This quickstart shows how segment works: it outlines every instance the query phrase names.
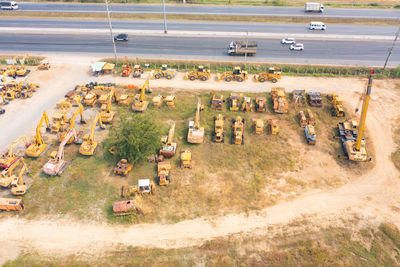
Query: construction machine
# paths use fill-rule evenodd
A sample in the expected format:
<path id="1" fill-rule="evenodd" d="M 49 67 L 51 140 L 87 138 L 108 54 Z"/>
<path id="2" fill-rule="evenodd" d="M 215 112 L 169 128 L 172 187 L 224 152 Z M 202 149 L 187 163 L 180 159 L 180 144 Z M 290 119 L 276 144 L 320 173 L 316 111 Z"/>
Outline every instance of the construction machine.
<path id="1" fill-rule="evenodd" d="M 83 100 L 83 104 L 86 106 L 89 106 L 94 107 L 97 102 L 98 101 L 97 96 L 95 93 L 91 92 L 87 93 Z"/>
<path id="2" fill-rule="evenodd" d="M 174 133 L 175 129 L 175 123 L 173 123 L 169 131 L 169 133 L 166 139 L 163 143 L 159 152 L 159 154 L 164 156 L 165 157 L 173 157 L 176 153 L 177 143 L 175 142 L 173 142 Z"/>
<path id="3" fill-rule="evenodd" d="M 315 126 L 316 125 L 316 121 L 314 116 L 311 110 L 309 109 L 307 109 L 308 120 L 308 124 Z"/>
<path id="4" fill-rule="evenodd" d="M 26 58 L 30 55 L 28 54 L 26 54 L 20 61 L 21 65 L 19 66 L 17 66 L 15 73 L 17 76 L 21 76 L 23 77 L 27 75 L 30 71 L 25 68 L 25 62 Z"/>
<path id="5" fill-rule="evenodd" d="M 137 194 L 152 194 L 152 193 L 154 189 L 154 184 L 149 180 L 151 179 L 139 179 L 138 181 L 138 185 L 136 186 L 127 186 L 129 187 L 122 186 L 121 191 L 121 195 L 122 197 L 129 196 L 133 196 Z"/>
<path id="6" fill-rule="evenodd" d="M 26 148 L 30 147 L 30 143 L 28 143 L 25 137 L 21 137 L 15 141 L 10 145 L 9 149 L 4 152 L 0 155 L 0 168 L 1 168 L 5 169 L 10 167 L 18 160 L 18 156 L 15 154 L 14 153 L 14 149 L 21 141 L 24 142 Z"/>
<path id="7" fill-rule="evenodd" d="M 83 118 L 83 107 L 84 106 L 80 105 L 79 106 L 75 111 L 68 124 L 64 125 L 64 126 L 60 135 L 59 136 L 59 141 L 62 142 L 68 134 L 71 129 L 75 129 L 75 121 L 77 116 L 80 115 L 80 119 L 79 123 L 82 124 L 86 124 L 86 122 Z M 79 140 L 74 137 L 78 136 L 76 134 L 69 137 L 71 138 L 67 140 L 67 144 L 71 144 L 72 142 L 76 142 Z"/>
<path id="8" fill-rule="evenodd" d="M 52 120 L 51 133 L 58 133 L 62 127 L 66 124 L 68 120 L 65 114 L 66 111 L 65 110 L 60 113 L 57 113 L 53 115 Z"/>
<path id="9" fill-rule="evenodd" d="M 255 107 L 257 112 L 264 112 L 266 109 L 266 98 L 264 97 L 256 97 L 255 103 Z"/>
<path id="10" fill-rule="evenodd" d="M 133 77 L 136 78 L 140 78 L 141 76 L 144 72 L 143 67 L 142 69 L 141 65 L 137 64 L 138 65 L 134 65 L 133 70 Z"/>
<path id="11" fill-rule="evenodd" d="M 253 130 L 255 134 L 262 134 L 264 131 L 264 121 L 261 119 L 253 119 Z"/>
<path id="12" fill-rule="evenodd" d="M 195 119 L 194 121 L 190 121 L 189 124 L 189 128 L 188 132 L 187 141 L 190 143 L 203 143 L 204 139 L 204 127 L 201 127 L 200 124 L 200 112 L 201 102 L 199 98 L 198 100 L 196 114 Z"/>
<path id="13" fill-rule="evenodd" d="M 211 109 L 213 110 L 217 110 L 221 111 L 223 107 L 224 99 L 223 95 L 220 95 L 220 97 L 216 96 L 215 92 L 212 93 L 211 105 Z"/>
<path id="14" fill-rule="evenodd" d="M 168 108 L 175 108 L 175 103 L 176 99 L 175 95 L 169 95 L 165 97 L 165 103 Z"/>
<path id="15" fill-rule="evenodd" d="M 112 111 L 112 100 L 115 94 L 115 90 L 113 87 L 111 91 L 109 94 L 108 99 L 106 104 L 102 104 L 101 107 L 101 113 L 100 111 L 101 119 L 102 123 L 112 123 L 113 119 L 114 120 L 116 113 L 115 111 Z"/>
<path id="16" fill-rule="evenodd" d="M 79 149 L 80 154 L 89 156 L 94 155 L 95 152 L 98 146 L 98 142 L 95 140 L 94 131 L 95 128 L 98 122 L 100 129 L 105 129 L 105 126 L 103 126 L 102 121 L 100 114 L 97 114 L 95 118 L 92 123 L 91 129 L 89 134 L 85 134 L 83 138 L 83 141 Z"/>
<path id="17" fill-rule="evenodd" d="M 153 106 L 159 108 L 161 108 L 163 101 L 164 97 L 160 95 L 156 96 L 155 95 L 152 99 Z"/>
<path id="18" fill-rule="evenodd" d="M 237 111 L 239 110 L 239 106 L 241 98 L 241 96 L 235 93 L 231 93 L 229 99 L 229 107 L 230 111 Z"/>
<path id="19" fill-rule="evenodd" d="M 316 139 L 317 137 L 314 126 L 310 125 L 306 125 L 305 128 L 305 136 L 307 141 L 309 145 L 315 145 L 316 143 Z"/>
<path id="20" fill-rule="evenodd" d="M 315 107 L 322 107 L 322 100 L 321 93 L 318 91 L 310 91 L 309 93 L 308 91 L 307 98 L 310 106 Z"/>
<path id="21" fill-rule="evenodd" d="M 13 182 L 13 180 L 15 184 L 15 176 L 13 173 L 13 172 L 17 166 L 18 167 L 22 162 L 22 166 L 25 166 L 26 165 L 25 161 L 23 157 L 18 157 L 18 158 L 13 165 L 8 168 L 3 170 L 0 174 L 0 186 L 6 188 L 10 187 L 10 186 Z"/>
<path id="22" fill-rule="evenodd" d="M 300 110 L 298 114 L 299 122 L 300 126 L 304 128 L 305 127 L 308 125 L 308 122 L 306 117 L 304 113 L 304 111 Z"/>
<path id="23" fill-rule="evenodd" d="M 26 149 L 25 154 L 29 157 L 31 157 L 38 158 L 48 145 L 44 143 L 41 133 L 40 133 L 43 122 L 47 123 L 46 124 L 46 132 L 50 132 L 51 129 L 48 116 L 46 112 L 45 110 L 36 128 L 36 134 L 31 140 L 31 145 Z"/>
<path id="24" fill-rule="evenodd" d="M 333 106 L 331 112 L 332 116 L 339 117 L 345 117 L 345 112 L 343 106 L 343 98 L 339 97 L 337 94 L 333 94 L 332 96 L 332 100 L 331 102 Z"/>
<path id="25" fill-rule="evenodd" d="M 177 72 L 176 71 L 175 69 L 168 69 L 166 64 L 163 64 L 161 68 L 162 69 L 157 69 L 152 71 L 151 73 L 151 77 L 157 79 L 161 79 L 159 78 L 164 77 L 169 80 L 175 77 Z"/>
<path id="26" fill-rule="evenodd" d="M 225 72 L 221 74 L 217 74 L 217 81 L 225 80 L 227 82 L 234 80 L 234 81 L 243 82 L 243 81 L 248 79 L 248 72 L 243 70 L 242 70 L 240 66 L 235 66 L 233 70 L 234 71 Z"/>
<path id="27" fill-rule="evenodd" d="M 271 88 L 271 94 L 273 105 L 274 112 L 277 113 L 283 114 L 284 113 L 288 113 L 288 103 L 286 97 L 285 89 L 280 87 L 275 87 L 277 88 Z"/>
<path id="28" fill-rule="evenodd" d="M 7 68 L 5 72 L 8 76 L 15 78 L 17 76 L 16 74 L 16 70 L 15 63 L 19 56 L 15 56 L 12 61 L 12 65 L 8 67 Z"/>
<path id="29" fill-rule="evenodd" d="M 341 139 L 345 157 L 352 161 L 363 162 L 372 160 L 368 156 L 365 145 L 365 141 L 363 138 L 364 133 L 366 129 L 365 125 L 368 108 L 370 97 L 373 79 L 374 70 L 371 68 L 369 76 L 368 85 L 364 94 L 363 95 L 363 103 L 362 110 L 359 123 L 357 138 L 355 141 L 351 139 L 347 140 L 344 138 Z"/>
<path id="30" fill-rule="evenodd" d="M 118 104 L 126 106 L 130 106 L 132 103 L 134 99 L 134 95 L 128 94 L 124 94 L 120 95 L 119 99 Z"/>
<path id="31" fill-rule="evenodd" d="M 164 162 L 158 162 L 157 171 L 158 169 L 158 182 L 160 186 L 169 185 L 169 184 L 171 181 L 171 176 L 170 169 L 171 171 L 171 166 L 170 162 L 166 161 L 162 161 Z"/>
<path id="32" fill-rule="evenodd" d="M 125 176 L 132 170 L 133 166 L 133 165 L 128 162 L 127 159 L 121 159 L 117 164 L 113 171 L 115 175 L 116 174 Z"/>
<path id="33" fill-rule="evenodd" d="M 44 60 L 39 64 L 41 65 L 38 65 L 37 69 L 40 70 L 49 70 L 51 66 L 50 67 L 50 62 L 48 60 Z"/>
<path id="34" fill-rule="evenodd" d="M 338 132 L 339 136 L 337 136 L 338 138 L 347 140 L 351 140 L 355 141 L 357 139 L 358 133 L 358 122 L 354 120 L 346 120 L 343 122 L 339 122 L 338 125 Z"/>
<path id="35" fill-rule="evenodd" d="M 273 83 L 279 82 L 277 81 L 281 79 L 281 73 L 280 71 L 276 71 L 273 67 L 270 67 L 267 72 L 260 73 L 256 75 L 254 75 L 254 81 L 257 82 L 266 82 L 264 81 L 269 80 Z"/>
<path id="36" fill-rule="evenodd" d="M 197 69 L 189 72 L 186 72 L 185 79 L 185 80 L 189 80 L 193 81 L 197 79 L 200 79 L 201 81 L 205 81 L 209 79 L 211 76 L 210 71 L 209 69 L 205 69 L 203 65 L 199 65 Z"/>
<path id="37" fill-rule="evenodd" d="M 218 114 L 218 115 L 214 117 L 215 129 L 213 135 L 213 141 L 219 143 L 224 143 L 224 124 L 225 116 Z"/>
<path id="38" fill-rule="evenodd" d="M 134 112 L 145 112 L 148 106 L 149 102 L 150 101 L 145 100 L 145 93 L 146 85 L 146 83 L 148 87 L 148 80 L 149 82 L 148 78 L 145 84 L 145 85 L 141 86 L 140 90 L 140 94 L 136 95 L 132 105 L 131 107 Z"/>
<path id="39" fill-rule="evenodd" d="M 126 63 L 122 65 L 122 72 L 121 76 L 124 77 L 129 77 L 130 73 L 131 75 L 132 69 L 132 68 L 129 62 L 127 57 L 124 59 L 126 59 Z"/>
<path id="40" fill-rule="evenodd" d="M 61 175 L 70 162 L 71 161 L 65 161 L 64 158 L 64 150 L 65 146 L 70 139 L 75 140 L 77 139 L 76 131 L 75 128 L 70 128 L 70 129 L 63 139 L 60 144 L 57 152 L 55 152 L 51 153 L 51 157 L 48 162 L 44 165 L 42 169 L 45 174 L 53 176 L 57 175 Z"/>
<path id="41" fill-rule="evenodd" d="M 191 153 L 191 151 L 190 150 L 186 150 L 182 152 L 181 153 L 181 168 L 192 168 Z"/>
<path id="42" fill-rule="evenodd" d="M 249 112 L 253 111 L 253 104 L 251 98 L 252 97 L 246 97 L 246 95 L 243 99 L 243 102 L 241 107 L 241 111 L 245 112 Z"/>
<path id="43" fill-rule="evenodd" d="M 245 119 L 243 119 L 239 116 L 238 116 L 234 119 L 232 119 L 232 126 L 233 132 L 231 140 L 231 143 L 234 144 L 238 145 L 243 144 L 244 146 L 244 127 Z"/>
<path id="44" fill-rule="evenodd" d="M 11 193 L 14 195 L 23 195 L 26 193 L 27 187 L 22 178 L 24 173 L 30 171 L 28 168 L 27 164 L 24 164 L 22 168 L 19 173 L 18 177 L 13 177 L 13 180 L 10 186 L 11 186 Z"/>
<path id="45" fill-rule="evenodd" d="M 149 85 L 149 81 L 150 77 L 148 77 L 145 82 L 145 83 L 141 85 L 139 90 L 143 90 L 142 89 L 147 93 L 152 93 L 152 90 Z"/>
<path id="46" fill-rule="evenodd" d="M 280 134 L 279 133 L 279 129 L 278 120 L 276 119 L 269 119 L 268 122 L 268 133 L 274 135 Z"/>

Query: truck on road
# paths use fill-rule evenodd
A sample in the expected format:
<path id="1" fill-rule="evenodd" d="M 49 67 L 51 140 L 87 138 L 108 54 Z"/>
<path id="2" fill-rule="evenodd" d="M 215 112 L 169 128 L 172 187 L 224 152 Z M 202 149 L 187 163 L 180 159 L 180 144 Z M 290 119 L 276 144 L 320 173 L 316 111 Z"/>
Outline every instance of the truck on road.
<path id="1" fill-rule="evenodd" d="M 244 54 L 251 55 L 255 55 L 257 51 L 257 48 L 258 46 L 256 41 L 232 41 L 229 45 L 227 51 L 228 49 L 228 55 L 246 55 Z"/>
<path id="2" fill-rule="evenodd" d="M 305 5 L 305 12 L 322 12 L 324 11 L 324 7 L 323 4 L 315 2 L 307 2 Z"/>

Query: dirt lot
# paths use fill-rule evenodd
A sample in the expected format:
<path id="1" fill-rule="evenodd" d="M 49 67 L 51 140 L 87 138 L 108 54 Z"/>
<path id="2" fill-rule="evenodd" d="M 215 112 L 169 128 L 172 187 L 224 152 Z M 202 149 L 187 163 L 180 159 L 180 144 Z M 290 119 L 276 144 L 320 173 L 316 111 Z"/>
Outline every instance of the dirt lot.
<path id="1" fill-rule="evenodd" d="M 250 234 L 262 230 L 284 226 L 306 217 L 315 219 L 318 223 L 315 227 L 341 226 L 342 220 L 351 216 L 357 216 L 367 226 L 376 226 L 385 221 L 394 222 L 399 228 L 400 209 L 398 192 L 400 188 L 399 173 L 390 159 L 391 154 L 398 148 L 393 139 L 392 125 L 400 116 L 397 104 L 400 97 L 395 85 L 400 82 L 391 80 L 375 80 L 367 122 L 370 138 L 373 142 L 374 162 L 370 169 L 365 169 L 363 164 L 342 165 L 337 162 L 327 148 L 319 147 L 307 149 L 298 145 L 298 137 L 292 138 L 290 142 L 300 154 L 301 168 L 285 173 L 280 173 L 277 185 L 283 187 L 287 181 L 294 177 L 301 181 L 307 179 L 318 181 L 323 179 L 339 177 L 340 183 L 324 187 L 308 187 L 306 192 L 278 202 L 274 205 L 257 211 L 235 214 L 228 210 L 215 215 L 186 220 L 173 224 L 163 224 L 157 223 L 128 226 L 109 225 L 96 221 L 84 221 L 66 216 L 46 216 L 30 220 L 16 216 L 3 216 L 0 225 L 3 230 L 3 240 L 0 244 L 0 262 L 17 256 L 18 252 L 34 250 L 42 255 L 53 255 L 66 256 L 71 254 L 84 255 L 93 255 L 127 246 L 139 246 L 169 248 L 177 248 L 198 245 L 206 241 L 231 234 L 242 233 Z M 56 67 L 47 73 L 49 82 L 41 80 L 43 96 L 27 100 L 30 105 L 12 105 L 21 109 L 19 114 L 29 114 L 15 118 L 15 113 L 8 111 L 0 121 L 0 128 L 6 127 L 15 120 L 26 127 L 12 126 L 12 130 L 4 134 L 4 140 L 13 139 L 32 130 L 44 107 L 48 110 L 67 91 L 77 84 L 92 81 L 129 82 L 139 84 L 145 81 L 110 77 L 101 77 L 97 79 L 89 75 L 87 66 L 66 64 L 63 67 Z M 353 110 L 358 102 L 359 95 L 366 87 L 366 79 L 339 78 L 284 77 L 278 85 L 286 88 L 289 92 L 295 89 L 317 89 L 327 93 L 336 92 L 345 97 L 348 110 Z M 242 84 L 210 81 L 206 82 L 197 82 L 183 81 L 181 74 L 172 81 L 160 80 L 151 82 L 152 87 L 169 87 L 175 90 L 217 90 L 247 92 L 265 92 L 274 86 L 270 83 L 258 84 L 248 81 Z M 4 253 L 11 245 L 15 253 Z M 265 194 L 270 194 L 270 189 L 266 185 Z"/>

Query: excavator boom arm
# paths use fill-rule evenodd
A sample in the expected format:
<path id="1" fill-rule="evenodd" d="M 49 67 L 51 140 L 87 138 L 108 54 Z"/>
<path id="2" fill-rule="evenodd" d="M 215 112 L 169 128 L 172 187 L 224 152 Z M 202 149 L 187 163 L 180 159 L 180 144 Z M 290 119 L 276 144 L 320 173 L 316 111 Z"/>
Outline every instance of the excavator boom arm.
<path id="1" fill-rule="evenodd" d="M 89 137 L 88 139 L 90 143 L 93 143 L 94 141 L 94 130 L 98 122 L 101 128 L 103 128 L 103 126 L 101 118 L 101 114 L 97 114 L 94 120 L 93 121 L 90 132 Z"/>
<path id="2" fill-rule="evenodd" d="M 22 137 L 16 140 L 16 141 L 12 143 L 10 147 L 8 152 L 8 156 L 12 156 L 14 155 L 13 150 L 16 145 L 22 141 L 24 141 L 26 147 L 30 146 L 29 145 L 29 144 L 26 139 L 25 137 Z"/>
<path id="3" fill-rule="evenodd" d="M 201 102 L 199 98 L 198 100 L 196 114 L 194 126 L 196 129 L 199 128 L 200 128 L 200 110 Z"/>
<path id="4" fill-rule="evenodd" d="M 361 143 L 363 136 L 363 134 L 366 128 L 365 126 L 366 116 L 367 114 L 370 97 L 373 79 L 374 70 L 372 69 L 371 68 L 370 72 L 368 84 L 366 91 L 364 95 L 364 99 L 362 109 L 362 111 L 359 124 L 359 131 L 356 143 L 355 144 L 354 148 L 359 151 L 361 147 Z"/>
<path id="5" fill-rule="evenodd" d="M 60 146 L 59 146 L 56 158 L 58 162 L 64 158 L 64 149 L 66 144 L 70 138 L 74 136 L 76 141 L 77 137 L 75 128 L 71 128 L 60 144 Z"/>
<path id="6" fill-rule="evenodd" d="M 175 128 L 175 124 L 174 122 L 169 131 L 168 137 L 167 144 L 167 145 L 171 145 L 173 140 L 174 132 Z"/>
<path id="7" fill-rule="evenodd" d="M 44 111 L 42 116 L 37 126 L 36 131 L 36 141 L 37 145 L 42 145 L 44 142 L 40 132 L 43 122 L 44 120 L 46 123 L 46 127 L 47 129 L 50 128 L 50 125 L 48 116 L 46 112 L 47 111 Z"/>
<path id="8" fill-rule="evenodd" d="M 70 120 L 70 124 L 69 129 L 71 129 L 75 127 L 75 121 L 76 117 L 80 114 L 81 118 L 81 121 L 83 121 L 83 107 L 81 103 L 78 108 L 76 110 L 74 114 L 71 118 Z"/>

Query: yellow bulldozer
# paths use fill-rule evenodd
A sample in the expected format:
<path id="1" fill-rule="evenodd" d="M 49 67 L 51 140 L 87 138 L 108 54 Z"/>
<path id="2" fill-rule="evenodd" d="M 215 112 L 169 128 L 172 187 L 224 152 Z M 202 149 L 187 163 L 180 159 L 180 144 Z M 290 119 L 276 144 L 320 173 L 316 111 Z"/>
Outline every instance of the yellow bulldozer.
<path id="1" fill-rule="evenodd" d="M 269 80 L 273 83 L 279 82 L 277 81 L 281 79 L 281 72 L 279 71 L 277 71 L 272 67 L 268 69 L 268 72 L 265 72 L 254 75 L 254 81 L 257 82 L 264 82 L 268 80 L 269 82 Z"/>
<path id="2" fill-rule="evenodd" d="M 164 162 L 158 162 L 157 171 L 158 169 L 158 182 L 160 186 L 169 185 L 169 184 L 171 181 L 171 176 L 170 169 L 171 171 L 171 166 L 170 162 L 166 161 L 162 161 Z"/>
<path id="3" fill-rule="evenodd" d="M 181 153 L 181 157 L 180 159 L 181 163 L 181 168 L 192 168 L 192 163 L 191 152 L 190 150 L 186 150 L 182 152 Z"/>
<path id="4" fill-rule="evenodd" d="M 79 149 L 80 154 L 89 156 L 94 155 L 98 146 L 98 141 L 95 140 L 94 131 L 95 128 L 98 123 L 100 128 L 101 129 L 105 129 L 105 127 L 102 123 L 101 115 L 99 114 L 98 113 L 92 123 L 91 129 L 89 134 L 84 135 L 82 144 L 81 145 Z"/>
<path id="5" fill-rule="evenodd" d="M 200 112 L 201 102 L 199 98 L 198 100 L 196 112 L 195 120 L 189 122 L 189 129 L 188 133 L 187 140 L 189 143 L 203 143 L 204 139 L 204 127 L 201 127 L 200 124 Z"/>
<path id="6" fill-rule="evenodd" d="M 214 121 L 215 127 L 213 134 L 213 141 L 219 143 L 224 143 L 224 124 L 225 116 L 218 114 L 218 115 L 214 117 Z"/>
<path id="7" fill-rule="evenodd" d="M 44 142 L 40 131 L 43 123 L 44 121 L 46 124 L 46 131 L 50 133 L 51 127 L 49 121 L 48 115 L 47 114 L 45 110 L 36 128 L 36 135 L 31 140 L 31 145 L 26 149 L 25 153 L 28 157 L 32 157 L 35 158 L 39 157 L 44 150 L 45 150 L 48 145 Z"/>
<path id="8" fill-rule="evenodd" d="M 255 134 L 262 134 L 264 131 L 264 121 L 261 119 L 253 119 L 253 130 Z"/>
<path id="9" fill-rule="evenodd" d="M 234 119 L 232 119 L 232 126 L 233 132 L 231 140 L 232 145 L 233 144 L 240 145 L 240 144 L 244 145 L 244 127 L 245 119 L 243 119 L 239 116 L 238 116 Z"/>
<path id="10" fill-rule="evenodd" d="M 164 77 L 169 80 L 175 77 L 177 72 L 176 71 L 175 69 L 168 69 L 166 64 L 163 64 L 161 68 L 162 69 L 157 69 L 152 71 L 150 75 L 151 75 L 151 78 L 159 79 L 163 77 Z"/>
<path id="11" fill-rule="evenodd" d="M 234 67 L 233 71 L 226 72 L 217 75 L 217 81 L 225 80 L 226 82 L 235 81 L 242 82 L 248 79 L 248 72 L 241 69 L 241 67 L 237 66 L 235 67 Z"/>
<path id="12" fill-rule="evenodd" d="M 189 80 L 193 81 L 197 79 L 200 79 L 201 81 L 205 81 L 211 78 L 210 70 L 209 69 L 205 69 L 203 65 L 199 65 L 197 69 L 189 72 L 186 72 L 185 79 L 185 80 Z"/>
<path id="13" fill-rule="evenodd" d="M 331 102 L 333 106 L 331 112 L 332 116 L 341 117 L 345 117 L 345 112 L 343 106 L 343 102 L 344 102 L 343 98 L 340 97 L 336 94 L 334 94 L 333 93 Z"/>

